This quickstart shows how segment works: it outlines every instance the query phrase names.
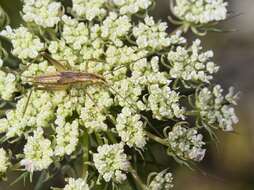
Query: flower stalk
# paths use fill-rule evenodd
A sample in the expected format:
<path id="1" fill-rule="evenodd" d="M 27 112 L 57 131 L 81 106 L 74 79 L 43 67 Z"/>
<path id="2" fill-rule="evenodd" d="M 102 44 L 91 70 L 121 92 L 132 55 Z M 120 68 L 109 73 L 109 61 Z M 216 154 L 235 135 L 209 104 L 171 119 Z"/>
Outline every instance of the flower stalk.
<path id="1" fill-rule="evenodd" d="M 82 167 L 81 177 L 86 177 L 88 174 L 88 164 L 87 164 L 89 161 L 89 137 L 87 131 L 84 131 L 83 135 L 81 137 L 80 144 L 81 142 L 82 150 L 83 150 L 82 157 L 82 165 L 81 169 Z"/>
<path id="2" fill-rule="evenodd" d="M 148 190 L 148 188 L 143 182 L 138 175 L 135 169 L 130 166 L 129 171 L 131 174 L 133 178 L 142 190 Z"/>
<path id="3" fill-rule="evenodd" d="M 147 131 L 146 133 L 147 137 L 148 137 L 154 141 L 159 143 L 160 144 L 165 146 L 169 146 L 167 140 L 165 139 L 163 139 Z"/>

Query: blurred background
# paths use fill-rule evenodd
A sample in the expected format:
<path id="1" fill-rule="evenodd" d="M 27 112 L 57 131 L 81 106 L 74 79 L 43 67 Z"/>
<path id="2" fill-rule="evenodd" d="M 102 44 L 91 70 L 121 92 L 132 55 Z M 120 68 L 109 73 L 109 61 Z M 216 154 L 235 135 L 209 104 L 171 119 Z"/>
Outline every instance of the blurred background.
<path id="1" fill-rule="evenodd" d="M 179 167 L 173 171 L 175 178 L 175 190 L 254 190 L 254 97 L 254 8 L 254 0 L 229 0 L 229 7 L 230 19 L 221 24 L 221 27 L 226 30 L 234 29 L 236 32 L 224 33 L 210 33 L 206 36 L 201 38 L 205 48 L 214 50 L 215 54 L 214 60 L 221 68 L 215 79 L 217 83 L 221 84 L 225 89 L 233 85 L 241 94 L 237 111 L 240 121 L 235 127 L 237 132 L 234 134 L 219 134 L 220 139 L 219 146 L 211 145 L 208 149 L 208 153 L 204 161 L 199 165 L 199 169 L 192 171 L 186 168 Z M 17 26 L 21 23 L 20 16 L 21 4 L 19 0 L 0 0 L 0 4 L 8 13 L 11 18 L 11 26 Z M 169 14 L 169 0 L 157 0 L 157 6 L 153 13 L 156 18 L 166 21 Z M 28 190 L 32 188 L 28 185 L 24 186 L 15 185 L 10 187 L 4 182 L 0 182 L 0 190 L 18 190 L 23 189 Z M 9 180 L 15 179 L 15 176 Z"/>

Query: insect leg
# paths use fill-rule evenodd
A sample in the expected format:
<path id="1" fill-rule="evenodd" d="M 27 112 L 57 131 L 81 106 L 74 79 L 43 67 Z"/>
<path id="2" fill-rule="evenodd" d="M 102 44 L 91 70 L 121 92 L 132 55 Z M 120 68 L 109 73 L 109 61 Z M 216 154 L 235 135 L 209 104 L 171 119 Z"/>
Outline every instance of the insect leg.
<path id="1" fill-rule="evenodd" d="M 68 70 L 71 70 L 71 66 L 67 60 L 57 60 L 58 63 L 61 64 L 64 67 L 66 68 L 66 71 L 68 69 Z M 60 62 L 64 62 L 65 63 L 65 65 Z M 65 66 L 65 65 L 67 65 Z"/>
<path id="2" fill-rule="evenodd" d="M 23 111 L 23 114 L 22 115 L 24 116 L 28 107 L 29 102 L 33 91 L 32 88 L 29 93 L 28 98 L 26 102 L 25 107 Z"/>
<path id="3" fill-rule="evenodd" d="M 99 112 L 101 112 L 97 103 L 96 101 L 95 103 L 95 101 L 91 95 L 87 92 L 85 92 L 85 95 L 87 95 L 89 99 L 93 102 L 97 110 L 97 112 L 101 113 Z"/>
<path id="4" fill-rule="evenodd" d="M 126 102 L 133 110 L 138 112 L 138 107 L 134 104 L 128 101 L 126 97 L 124 97 L 111 86 L 108 84 L 104 84 L 113 91 L 114 91 L 115 95 L 116 94 L 121 98 L 126 101 Z M 147 117 L 141 114 L 140 114 L 142 118 L 146 121 L 149 127 L 151 127 L 160 137 L 160 134 L 157 130 L 149 121 Z"/>
<path id="5" fill-rule="evenodd" d="M 42 52 L 41 54 L 43 58 L 44 58 L 50 63 L 54 65 L 58 71 L 61 71 L 59 72 L 65 71 L 69 69 L 68 67 L 70 66 L 67 66 L 67 68 L 61 63 L 53 58 L 46 52 Z"/>
<path id="6" fill-rule="evenodd" d="M 61 86 L 57 85 L 46 85 L 44 86 L 36 86 L 35 88 L 38 90 L 53 91 L 60 91 L 67 90 L 65 89 L 69 87 L 65 85 L 66 86 L 62 85 Z"/>
<path id="7" fill-rule="evenodd" d="M 22 74 L 27 70 L 28 70 L 28 68 L 34 63 L 28 63 L 30 64 L 26 65 L 24 69 L 20 71 L 19 72 L 20 76 Z"/>

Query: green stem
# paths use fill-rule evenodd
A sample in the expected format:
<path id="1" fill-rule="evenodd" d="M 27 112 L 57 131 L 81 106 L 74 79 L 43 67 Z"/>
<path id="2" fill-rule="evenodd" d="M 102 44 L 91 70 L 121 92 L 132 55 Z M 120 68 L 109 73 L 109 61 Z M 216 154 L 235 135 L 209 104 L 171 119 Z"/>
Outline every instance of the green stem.
<path id="1" fill-rule="evenodd" d="M 130 168 L 129 170 L 132 176 L 136 182 L 141 188 L 143 190 L 148 190 L 148 188 L 143 182 L 138 175 L 136 171 L 136 170 L 131 167 Z"/>
<path id="2" fill-rule="evenodd" d="M 96 132 L 95 134 L 97 142 L 99 145 L 100 146 L 104 144 L 99 133 Z"/>
<path id="3" fill-rule="evenodd" d="M 193 111 L 189 111 L 185 113 L 186 115 L 191 116 L 196 116 L 200 113 L 198 111 L 194 110 Z"/>
<path id="4" fill-rule="evenodd" d="M 182 31 L 183 33 L 187 33 L 190 27 L 191 26 L 187 23 L 185 23 L 175 29 L 174 31 L 169 34 L 171 35 L 175 35 L 177 31 Z"/>
<path id="5" fill-rule="evenodd" d="M 146 135 L 151 139 L 163 145 L 168 146 L 167 140 L 165 139 L 163 139 L 157 136 L 152 134 L 153 133 L 147 132 L 146 131 Z"/>
<path id="6" fill-rule="evenodd" d="M 112 132 L 108 131 L 106 133 L 109 140 L 114 144 L 118 143 L 117 142 L 117 139 L 115 137 Z"/>
<path id="7" fill-rule="evenodd" d="M 87 175 L 88 171 L 88 167 L 87 163 L 89 160 L 89 137 L 87 131 L 84 131 L 84 133 L 81 137 L 81 143 L 83 151 L 82 160 L 82 177 L 85 177 Z"/>

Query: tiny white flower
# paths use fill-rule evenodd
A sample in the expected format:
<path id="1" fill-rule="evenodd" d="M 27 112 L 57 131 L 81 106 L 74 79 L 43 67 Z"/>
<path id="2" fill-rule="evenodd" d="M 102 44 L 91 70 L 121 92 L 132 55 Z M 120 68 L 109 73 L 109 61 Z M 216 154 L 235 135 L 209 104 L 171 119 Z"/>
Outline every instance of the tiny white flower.
<path id="1" fill-rule="evenodd" d="M 10 39 L 12 43 L 13 47 L 12 53 L 21 59 L 35 58 L 39 55 L 39 51 L 41 51 L 44 47 L 44 45 L 37 36 L 33 34 L 26 28 L 22 26 L 18 28 L 13 30 L 10 26 L 7 26 L 5 30 L 1 31 L 1 33 L 0 34 Z"/>
<path id="2" fill-rule="evenodd" d="M 173 8 L 174 14 L 181 19 L 192 23 L 199 24 L 199 23 L 204 24 L 211 22 L 225 20 L 227 15 L 227 7 L 228 3 L 223 0 L 197 0 L 199 1 L 193 0 L 177 0 L 175 1 L 175 5 Z"/>
<path id="3" fill-rule="evenodd" d="M 171 45 L 171 39 L 167 33 L 166 30 L 168 26 L 167 27 L 167 23 L 163 22 L 159 23 L 155 23 L 153 17 L 151 17 L 147 16 L 145 19 L 145 23 L 139 23 L 138 26 L 134 27 L 133 30 L 133 35 L 135 36 L 137 45 L 140 47 L 138 48 L 147 48 L 155 50 L 160 50 Z"/>
<path id="4" fill-rule="evenodd" d="M 116 128 L 117 131 L 123 142 L 125 142 L 129 147 L 133 147 L 142 148 L 144 147 L 146 143 L 145 134 L 143 123 L 140 119 L 141 119 L 141 116 L 138 114 L 134 114 L 130 109 L 125 107 L 126 108 L 123 108 L 121 113 L 119 114 L 118 115 L 116 121 L 117 121 Z"/>
<path id="5" fill-rule="evenodd" d="M 60 20 L 60 17 L 61 5 L 59 2 L 55 2 L 52 0 L 24 0 L 23 11 L 24 14 L 22 15 L 23 19 L 27 22 L 34 22 L 38 25 L 42 26 L 43 27 L 52 27 L 56 25 Z"/>
<path id="6" fill-rule="evenodd" d="M 7 155 L 7 152 L 2 148 L 0 148 L 0 178 L 3 174 L 4 176 L 10 164 L 9 159 Z"/>
<path id="7" fill-rule="evenodd" d="M 88 43 L 89 38 L 89 34 L 88 27 L 83 23 L 79 23 L 78 20 L 74 19 L 72 19 L 69 17 L 65 15 L 61 18 L 64 22 L 63 30 L 62 35 L 63 35 L 63 39 L 65 39 L 66 43 L 71 45 L 75 50 L 80 50 L 84 44 Z"/>
<path id="8" fill-rule="evenodd" d="M 64 126 L 60 126 L 56 127 L 56 140 L 55 155 L 59 156 L 70 155 L 74 152 L 76 147 L 78 143 L 79 135 L 79 125 L 77 120 L 76 120 L 71 123 L 66 123 Z"/>
<path id="9" fill-rule="evenodd" d="M 78 178 L 79 179 L 69 178 L 67 179 L 67 183 L 63 189 L 64 190 L 90 190 L 90 189 L 86 181 L 86 179 Z"/>
<path id="10" fill-rule="evenodd" d="M 173 183 L 173 179 L 172 174 L 173 173 L 167 172 L 167 170 L 165 170 L 161 172 L 156 174 L 152 181 L 150 183 L 148 188 L 150 189 L 148 190 L 169 190 L 173 188 L 174 187 Z"/>
<path id="11" fill-rule="evenodd" d="M 120 183 L 124 181 L 127 177 L 125 173 L 128 172 L 130 165 L 129 160 L 128 162 L 127 156 L 124 152 L 124 145 L 120 143 L 120 144 L 107 145 L 107 144 L 98 147 L 97 151 L 99 152 L 93 154 L 93 159 L 95 166 L 99 173 L 104 179 L 107 183 L 111 180 L 116 181 L 114 182 Z"/>
<path id="12" fill-rule="evenodd" d="M 154 84 L 149 86 L 149 91 L 150 93 L 148 97 L 148 107 L 152 112 L 154 117 L 160 120 L 166 119 L 170 119 L 175 117 L 184 119 L 184 108 L 180 108 L 179 101 L 180 97 L 177 92 L 176 92 L 172 90 L 166 85 L 162 87 L 161 88 L 158 84 Z"/>
<path id="13" fill-rule="evenodd" d="M 116 46 L 121 47 L 123 44 L 121 38 L 129 34 L 128 33 L 131 27 L 131 25 L 130 18 L 124 15 L 124 16 L 117 17 L 119 16 L 116 13 L 112 12 L 110 12 L 108 17 L 106 17 L 102 24 L 101 29 L 101 37 L 104 39 L 108 39 L 112 41 Z"/>
<path id="14" fill-rule="evenodd" d="M 27 138 L 27 142 L 24 148 L 24 153 L 25 157 L 21 160 L 20 164 L 25 167 L 26 170 L 30 172 L 39 171 L 44 170 L 42 169 L 47 169 L 53 161 L 52 159 L 53 153 L 50 140 L 44 138 L 43 136 L 43 132 L 42 128 L 38 128 L 35 132 L 34 130 L 34 135 Z"/>
<path id="15" fill-rule="evenodd" d="M 81 0 L 72 0 L 73 5 L 72 10 L 72 11 L 77 17 L 84 18 L 90 21 L 98 17 L 101 18 L 103 18 L 106 14 L 106 10 L 104 6 L 104 4 L 108 1 L 104 0 L 89 0 L 85 1 Z"/>
<path id="16" fill-rule="evenodd" d="M 233 124 L 235 124 L 239 121 L 235 113 L 235 111 L 232 105 L 236 104 L 237 95 L 234 95 L 232 89 L 229 92 L 225 97 L 222 95 L 223 91 L 220 85 L 215 85 L 212 91 L 205 87 L 202 89 L 200 91 L 197 95 L 196 105 L 199 110 L 203 120 L 207 125 L 224 130 L 225 131 L 233 131 Z"/>
<path id="17" fill-rule="evenodd" d="M 103 112 L 97 112 L 99 111 L 95 108 L 97 107 L 93 107 L 89 108 L 85 107 L 81 109 L 81 116 L 80 114 L 81 121 L 86 128 L 87 128 L 89 133 L 101 131 L 106 131 L 108 127 L 106 123 L 105 124 L 106 116 Z"/>
<path id="18" fill-rule="evenodd" d="M 206 144 L 202 141 L 203 137 L 202 135 L 198 133 L 195 129 L 188 129 L 180 125 L 176 125 L 172 130 L 172 131 L 168 133 L 168 136 L 169 150 L 173 152 L 174 154 L 182 159 L 187 160 L 200 161 L 204 158 L 206 150 L 201 147 Z"/>
<path id="19" fill-rule="evenodd" d="M 151 0 L 113 0 L 113 2 L 119 9 L 120 14 L 125 15 L 123 14 L 131 15 L 136 13 L 140 11 L 148 9 L 152 2 Z"/>
<path id="20" fill-rule="evenodd" d="M 192 46 L 189 49 L 179 46 L 178 45 L 175 51 L 169 51 L 168 56 L 168 60 L 169 62 L 172 67 L 169 72 L 172 78 L 181 79 L 188 81 L 199 81 L 208 83 L 212 78 L 213 80 L 212 74 L 216 73 L 218 71 L 219 67 L 217 66 L 212 62 L 210 60 L 213 56 L 213 51 L 201 52 L 202 48 L 200 45 L 201 41 L 197 39 L 193 42 Z"/>
<path id="21" fill-rule="evenodd" d="M 18 92 L 16 76 L 14 74 L 10 73 L 6 73 L 0 70 L 0 97 L 5 100 L 10 100 L 12 99 L 15 92 Z"/>

